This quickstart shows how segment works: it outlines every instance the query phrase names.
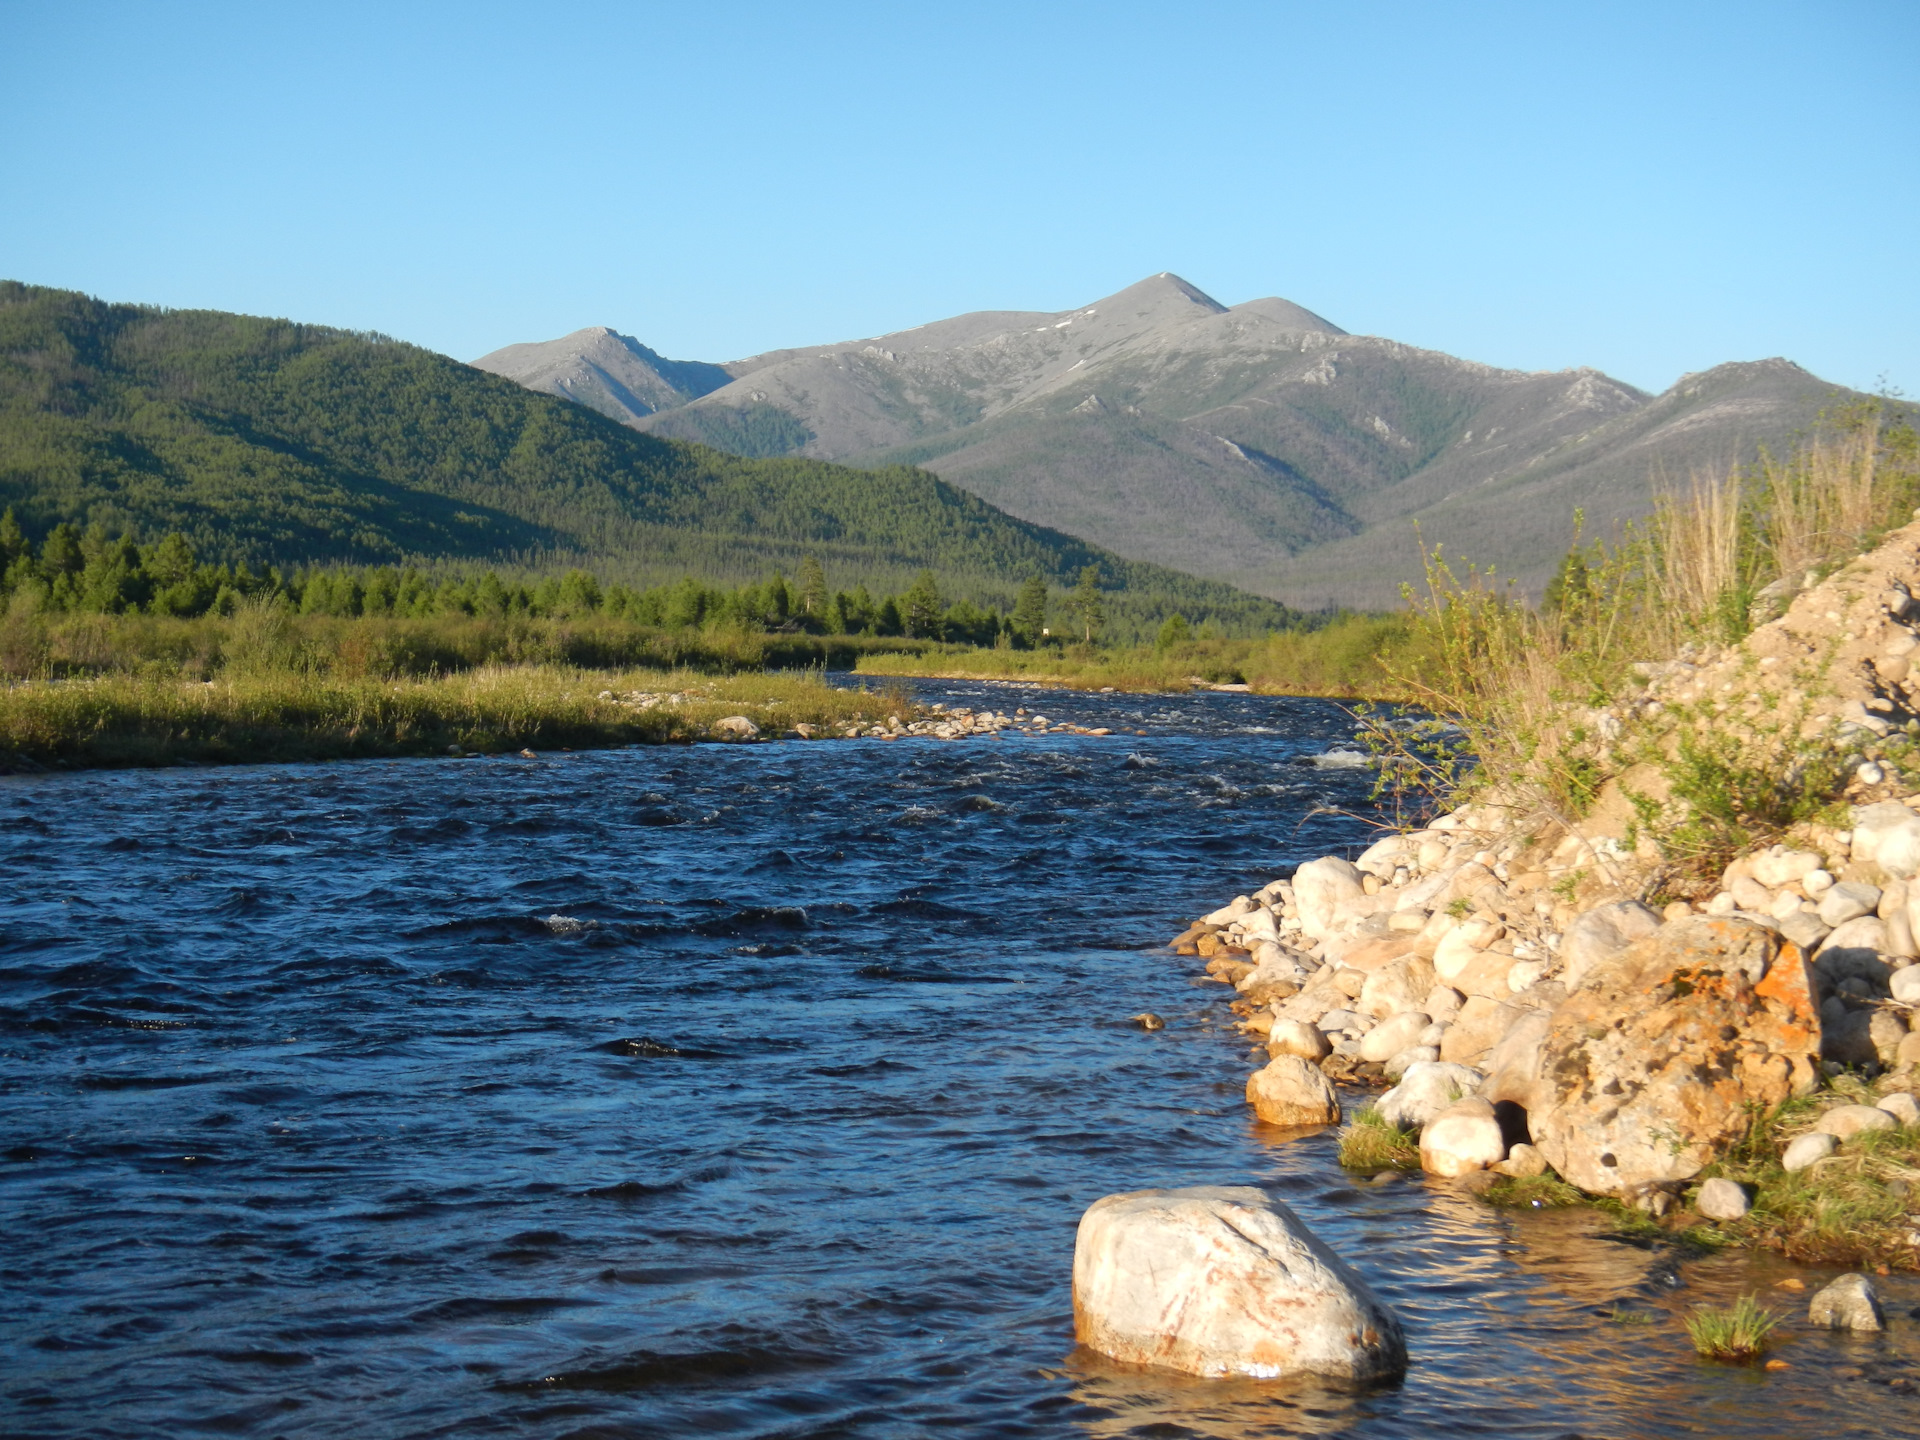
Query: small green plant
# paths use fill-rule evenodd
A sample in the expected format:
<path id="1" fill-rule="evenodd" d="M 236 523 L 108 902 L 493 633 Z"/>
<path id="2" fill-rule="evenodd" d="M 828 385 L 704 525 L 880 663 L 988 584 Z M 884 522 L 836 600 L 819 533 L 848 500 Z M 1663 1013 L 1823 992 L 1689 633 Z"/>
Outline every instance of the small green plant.
<path id="1" fill-rule="evenodd" d="M 1418 1137 L 1415 1133 L 1392 1124 L 1371 1104 L 1356 1112 L 1353 1123 L 1341 1130 L 1338 1155 L 1339 1163 L 1350 1169 L 1368 1170 L 1417 1168 L 1419 1164 Z"/>
<path id="2" fill-rule="evenodd" d="M 1495 1181 L 1481 1197 L 1490 1204 L 1503 1208 L 1524 1209 L 1569 1208 L 1589 1203 L 1587 1196 L 1576 1187 L 1552 1174 L 1523 1178 L 1503 1177 Z"/>
<path id="3" fill-rule="evenodd" d="M 1770 1335 L 1777 1324 L 1777 1318 L 1759 1305 L 1755 1295 L 1743 1295 L 1732 1308 L 1699 1307 L 1686 1320 L 1687 1329 L 1697 1352 L 1703 1357 L 1726 1362 L 1745 1363 L 1760 1357 L 1770 1345 Z"/>
<path id="4" fill-rule="evenodd" d="M 1453 918 L 1462 919 L 1471 913 L 1473 907 L 1471 899 L 1463 896 L 1453 900 L 1446 906 L 1446 913 Z"/>
<path id="5" fill-rule="evenodd" d="M 1610 1323 L 1623 1326 L 1641 1326 L 1652 1325 L 1654 1318 L 1653 1312 L 1626 1310 L 1617 1301 L 1605 1317 Z"/>

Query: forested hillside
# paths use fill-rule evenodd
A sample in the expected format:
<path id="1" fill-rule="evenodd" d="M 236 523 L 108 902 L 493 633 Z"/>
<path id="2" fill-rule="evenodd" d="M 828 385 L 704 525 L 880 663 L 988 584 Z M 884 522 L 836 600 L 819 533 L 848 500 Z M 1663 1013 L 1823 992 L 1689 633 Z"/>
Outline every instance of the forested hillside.
<path id="1" fill-rule="evenodd" d="M 902 590 L 928 568 L 947 594 L 1007 607 L 1023 578 L 1036 573 L 1061 588 L 1098 566 L 1116 639 L 1147 628 L 1172 610 L 1242 633 L 1288 623 L 1284 608 L 1221 585 L 1115 556 L 1055 531 L 1016 520 L 923 471 L 901 466 L 866 472 L 804 459 L 750 460 L 635 432 L 593 412 L 387 337 L 229 314 L 110 304 L 72 293 L 0 281 L 0 506 L 11 506 L 31 540 L 66 522 L 150 539 L 178 531 L 202 560 L 250 567 L 465 562 L 538 572 L 586 564 L 611 581 L 657 585 L 689 575 L 720 584 L 798 571 L 804 554 L 816 554 L 836 584 Z"/>

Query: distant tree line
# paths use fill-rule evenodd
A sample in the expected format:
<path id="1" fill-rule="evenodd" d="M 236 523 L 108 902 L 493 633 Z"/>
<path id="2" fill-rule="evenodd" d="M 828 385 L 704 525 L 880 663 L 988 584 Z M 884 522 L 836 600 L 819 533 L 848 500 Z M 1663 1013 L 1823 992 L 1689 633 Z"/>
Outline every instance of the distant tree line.
<path id="1" fill-rule="evenodd" d="M 804 556 L 795 581 L 776 570 L 763 581 L 728 588 L 691 577 L 649 589 L 609 583 L 581 568 L 529 578 L 504 577 L 494 570 L 424 570 L 410 566 L 324 566 L 291 571 L 200 562 L 189 539 L 176 531 L 143 545 L 130 534 L 113 537 L 101 526 L 55 525 L 36 548 L 9 509 L 0 515 L 0 599 L 55 613 L 142 614 L 187 618 L 233 613 L 245 603 L 281 603 L 296 613 L 338 616 L 604 617 L 667 630 L 723 626 L 774 633 L 892 636 L 1024 649 L 1072 638 L 1088 645 L 1098 640 L 1106 613 L 1099 566 L 1084 566 L 1075 589 L 1060 602 L 1068 633 L 1055 636 L 1049 626 L 1049 589 L 1041 574 L 1027 576 L 1009 612 L 964 598 L 946 601 L 929 569 L 899 593 L 875 593 L 864 583 L 832 591 L 817 556 Z"/>

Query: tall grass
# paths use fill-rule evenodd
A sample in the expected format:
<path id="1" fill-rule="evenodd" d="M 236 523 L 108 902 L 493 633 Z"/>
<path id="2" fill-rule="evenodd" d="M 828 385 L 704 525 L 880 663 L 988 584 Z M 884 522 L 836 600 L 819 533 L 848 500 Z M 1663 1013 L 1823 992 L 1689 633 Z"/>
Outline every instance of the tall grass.
<path id="1" fill-rule="evenodd" d="M 1645 663 L 1666 661 L 1739 640 L 1814 575 L 1869 548 L 1886 530 L 1909 519 L 1920 491 L 1914 432 L 1905 421 L 1887 425 L 1879 404 L 1864 404 L 1835 415 L 1790 456 L 1715 475 L 1698 475 L 1658 496 L 1652 516 L 1608 542 L 1583 543 L 1580 536 L 1541 606 L 1489 571 L 1450 564 L 1438 548 L 1427 555 L 1424 592 L 1411 593 L 1411 636 L 1405 651 L 1420 663 L 1391 669 L 1402 691 L 1461 727 L 1457 744 L 1401 758 L 1417 763 L 1386 772 L 1398 780 L 1450 791 L 1471 789 L 1521 810 L 1568 821 L 1582 814 L 1606 779 L 1632 757 L 1613 743 L 1618 720 L 1597 711 L 1636 694 Z M 1705 729 L 1688 741 L 1702 791 L 1743 780 L 1755 798 L 1787 770 L 1807 779 L 1792 717 L 1784 715 L 1774 729 L 1777 754 L 1758 755 L 1749 742 L 1745 759 L 1724 752 L 1723 738 Z M 1405 740 L 1382 729 L 1375 743 L 1405 751 Z M 1750 777 L 1733 774 L 1745 762 L 1755 770 Z"/>
<path id="2" fill-rule="evenodd" d="M 1686 1326 L 1697 1352 L 1705 1358 L 1739 1363 L 1759 1358 L 1771 1344 L 1770 1335 L 1778 1322 L 1776 1317 L 1759 1305 L 1755 1295 L 1743 1295 L 1730 1309 L 1701 1306 L 1686 1318 Z"/>

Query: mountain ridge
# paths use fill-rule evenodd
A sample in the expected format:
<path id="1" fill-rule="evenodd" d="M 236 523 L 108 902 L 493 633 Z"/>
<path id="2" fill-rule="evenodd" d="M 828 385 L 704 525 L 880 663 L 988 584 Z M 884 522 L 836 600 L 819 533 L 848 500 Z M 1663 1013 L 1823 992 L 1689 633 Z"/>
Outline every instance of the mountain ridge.
<path id="1" fill-rule="evenodd" d="M 1832 402 L 1856 397 L 1785 361 L 1730 362 L 1653 395 L 1589 367 L 1540 373 L 1505 369 L 1380 337 L 1355 335 L 1296 303 L 1272 296 L 1227 306 L 1168 271 L 1085 306 L 1062 312 L 981 311 L 860 340 L 763 353 L 723 365 L 730 381 L 688 401 L 628 420 L 637 429 L 750 454 L 798 453 L 861 466 L 921 465 L 1009 513 L 1127 554 L 1305 606 L 1391 607 L 1418 570 L 1417 520 L 1425 538 L 1494 564 L 1537 593 L 1570 541 L 1573 509 L 1584 508 L 1593 535 L 1646 512 L 1660 479 L 1751 460 L 1761 446 L 1785 446 Z M 504 351 L 475 362 L 497 370 Z"/>

